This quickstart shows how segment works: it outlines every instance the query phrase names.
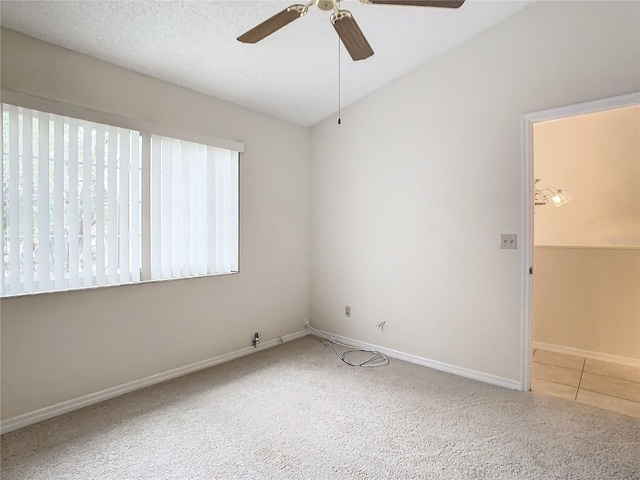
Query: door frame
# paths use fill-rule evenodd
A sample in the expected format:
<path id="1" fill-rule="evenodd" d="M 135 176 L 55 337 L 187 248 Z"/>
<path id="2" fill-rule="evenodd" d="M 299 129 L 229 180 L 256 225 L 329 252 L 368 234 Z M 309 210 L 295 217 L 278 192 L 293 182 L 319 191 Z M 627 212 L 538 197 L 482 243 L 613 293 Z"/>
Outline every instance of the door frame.
<path id="1" fill-rule="evenodd" d="M 530 113 L 524 114 L 521 119 L 521 147 L 522 169 L 521 185 L 522 197 L 521 201 L 522 213 L 522 238 L 521 269 L 522 273 L 521 286 L 522 290 L 521 327 L 521 391 L 530 391 L 531 381 L 533 309 L 533 276 L 530 272 L 533 267 L 533 245 L 534 239 L 533 206 L 533 125 L 536 123 L 631 106 L 640 105 L 640 92 L 634 92 L 629 94 L 622 95 Z"/>

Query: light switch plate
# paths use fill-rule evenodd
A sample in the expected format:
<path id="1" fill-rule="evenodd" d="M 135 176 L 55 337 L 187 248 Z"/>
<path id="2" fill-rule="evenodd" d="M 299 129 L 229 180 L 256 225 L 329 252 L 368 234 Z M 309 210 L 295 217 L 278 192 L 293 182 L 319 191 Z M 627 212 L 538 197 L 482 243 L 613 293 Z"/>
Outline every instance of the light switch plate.
<path id="1" fill-rule="evenodd" d="M 517 235 L 515 234 L 501 234 L 500 237 L 500 248 L 503 249 L 517 249 Z"/>

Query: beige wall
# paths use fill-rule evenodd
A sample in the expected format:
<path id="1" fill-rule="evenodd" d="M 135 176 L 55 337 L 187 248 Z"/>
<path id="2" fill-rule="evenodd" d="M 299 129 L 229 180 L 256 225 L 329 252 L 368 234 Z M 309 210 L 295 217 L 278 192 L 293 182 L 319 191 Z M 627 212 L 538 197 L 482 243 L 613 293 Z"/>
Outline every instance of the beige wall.
<path id="1" fill-rule="evenodd" d="M 534 254 L 535 263 L 534 300 L 534 341 L 618 357 L 640 360 L 640 249 L 536 247 Z"/>
<path id="2" fill-rule="evenodd" d="M 343 111 L 341 127 L 331 118 L 312 128 L 312 320 L 320 328 L 411 354 L 515 380 L 520 380 L 522 279 L 521 251 L 499 249 L 499 233 L 522 233 L 521 182 L 521 116 L 527 113 L 640 90 L 640 5 L 636 2 L 586 2 L 535 2 L 515 16 L 383 88 Z M 344 318 L 344 304 L 352 305 L 352 318 Z M 380 321 L 387 321 L 383 333 L 374 328 Z"/>
<path id="3" fill-rule="evenodd" d="M 266 340 L 301 330 L 309 309 L 310 283 L 310 224 L 309 205 L 310 141 L 307 129 L 178 87 L 3 29 L 1 38 L 2 88 L 144 120 L 169 127 L 245 142 L 247 151 L 241 158 L 240 273 L 236 275 L 174 281 L 73 292 L 45 294 L 1 300 L 1 361 L 2 419 L 6 419 L 47 406 L 249 346 L 254 332 L 259 331 Z"/>
<path id="4" fill-rule="evenodd" d="M 541 245 L 640 248 L 640 105 L 533 124 L 534 173 L 536 178 L 542 178 L 541 185 L 554 185 L 570 192 L 574 197 L 571 202 L 556 208 L 551 204 L 536 208 L 535 221 L 535 245 Z"/>
<path id="5" fill-rule="evenodd" d="M 533 331 L 533 341 L 560 347 L 630 359 L 640 360 L 640 105 L 534 124 L 534 176 L 542 179 L 541 185 L 554 185 L 570 192 L 574 197 L 572 201 L 558 208 L 551 205 L 536 207 L 535 224 Z"/>

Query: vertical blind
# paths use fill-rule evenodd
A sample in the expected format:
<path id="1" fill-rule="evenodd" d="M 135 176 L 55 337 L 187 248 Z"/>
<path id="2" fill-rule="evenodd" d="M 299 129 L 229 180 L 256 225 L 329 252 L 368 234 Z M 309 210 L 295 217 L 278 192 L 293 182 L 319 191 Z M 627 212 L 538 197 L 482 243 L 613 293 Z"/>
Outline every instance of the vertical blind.
<path id="1" fill-rule="evenodd" d="M 139 199 L 139 132 L 79 120 L 3 104 L 3 294 L 15 294 L 121 283 L 138 279 L 140 267 L 139 207 L 129 199 Z"/>
<path id="2" fill-rule="evenodd" d="M 151 135 L 151 279 L 175 278 L 207 274 L 229 273 L 238 271 L 238 152 L 166 137 Z"/>
<path id="3" fill-rule="evenodd" d="M 238 152 L 167 137 L 144 135 L 136 131 L 3 104 L 2 145 L 2 285 L 2 296 L 152 280 L 238 272 Z M 150 232 L 142 232 L 142 178 L 150 178 Z M 142 266 L 142 247 L 150 245 L 151 268 Z M 150 167 L 144 167 L 142 160 L 143 142 L 151 152 Z M 150 278 L 141 278 L 141 271 L 151 271 Z"/>

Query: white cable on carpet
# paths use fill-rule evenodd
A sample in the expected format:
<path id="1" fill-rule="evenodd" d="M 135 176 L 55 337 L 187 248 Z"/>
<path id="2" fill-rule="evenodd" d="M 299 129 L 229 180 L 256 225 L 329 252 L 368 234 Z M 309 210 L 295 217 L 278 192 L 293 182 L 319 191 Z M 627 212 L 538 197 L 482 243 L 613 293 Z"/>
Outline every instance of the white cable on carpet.
<path id="1" fill-rule="evenodd" d="M 360 349 L 352 345 L 346 344 L 336 341 L 336 336 L 332 334 L 331 338 L 328 337 L 321 332 L 315 329 L 307 321 L 306 325 L 312 332 L 315 337 L 322 345 L 330 347 L 338 358 L 344 363 L 350 366 L 366 367 L 383 366 L 388 364 L 389 360 L 385 355 L 378 351 Z M 370 358 L 361 363 L 352 363 L 346 360 L 345 356 L 351 353 L 369 353 L 373 355 Z M 341 354 L 335 349 L 334 344 L 349 349 Z"/>

